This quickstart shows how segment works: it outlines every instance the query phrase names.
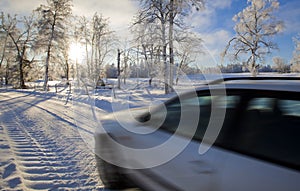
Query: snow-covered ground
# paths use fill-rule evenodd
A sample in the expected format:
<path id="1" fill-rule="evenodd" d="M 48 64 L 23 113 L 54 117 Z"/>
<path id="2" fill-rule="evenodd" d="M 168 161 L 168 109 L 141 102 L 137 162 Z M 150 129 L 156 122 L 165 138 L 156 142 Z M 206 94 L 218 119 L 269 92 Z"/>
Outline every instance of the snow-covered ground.
<path id="1" fill-rule="evenodd" d="M 93 136 L 95 127 L 100 124 L 95 119 L 101 119 L 102 116 L 114 111 L 122 109 L 129 103 L 130 107 L 135 107 L 146 105 L 155 99 L 165 99 L 171 95 L 163 95 L 163 90 L 158 88 L 154 88 L 150 91 L 143 88 L 133 89 L 135 91 L 104 89 L 94 91 L 90 98 L 86 93 L 76 93 L 70 94 L 68 88 L 60 87 L 57 92 L 52 88 L 47 92 L 40 91 L 36 89 L 16 90 L 4 88 L 0 89 L 0 190 L 104 190 L 103 186 L 98 174 L 93 150 L 94 144 Z M 113 105 L 122 106 L 117 107 Z"/>
<path id="2" fill-rule="evenodd" d="M 24 90 L 0 89 L 0 190 L 102 190 L 104 189 L 98 174 L 93 152 L 94 142 L 93 136 L 95 127 L 102 124 L 97 120 L 108 113 L 123 109 L 144 106 L 165 100 L 175 94 L 164 95 L 164 91 L 159 81 L 154 81 L 151 87 L 148 86 L 147 79 L 129 79 L 126 86 L 123 86 L 121 90 L 107 89 L 96 89 L 91 92 L 81 91 L 73 86 L 72 95 L 67 87 L 61 86 L 57 89 L 52 87 L 47 93 L 33 89 Z M 202 76 L 193 76 L 189 79 L 182 79 L 176 88 L 179 89 L 188 89 L 188 87 L 196 86 L 204 82 Z M 204 77 L 211 79 L 218 78 L 218 75 L 208 75 Z M 241 76 L 241 74 L 229 74 L 225 76 Z M 297 74 L 288 74 L 288 76 L 300 76 Z M 113 80 L 109 80 L 110 84 L 117 83 Z M 260 74 L 264 76 L 270 76 L 270 74 Z"/>
<path id="3" fill-rule="evenodd" d="M 1 112 L 0 120 L 0 190 L 55 190 L 59 189 L 64 190 L 102 190 L 103 187 L 97 173 L 93 152 L 87 146 L 78 132 L 78 128 L 74 122 L 71 105 L 55 99 L 51 96 L 39 96 L 35 94 L 27 93 L 19 93 L 12 91 L 5 91 L 1 90 L 0 97 Z M 90 134 L 92 137 L 93 133 L 91 130 Z"/>

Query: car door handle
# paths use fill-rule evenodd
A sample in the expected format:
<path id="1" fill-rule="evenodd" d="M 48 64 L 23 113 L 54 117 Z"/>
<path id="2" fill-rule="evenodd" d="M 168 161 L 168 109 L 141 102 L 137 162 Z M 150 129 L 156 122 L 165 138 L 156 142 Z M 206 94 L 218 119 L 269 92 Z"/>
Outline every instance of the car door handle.
<path id="1" fill-rule="evenodd" d="M 191 166 L 194 171 L 201 174 L 211 174 L 215 172 L 215 170 L 206 162 L 200 160 L 196 160 L 194 161 L 190 161 L 191 165 L 192 164 Z"/>
<path id="2" fill-rule="evenodd" d="M 199 167 L 201 168 L 197 168 L 196 170 L 198 173 L 205 174 L 210 174 L 214 173 L 214 172 L 213 168 L 207 167 Z"/>

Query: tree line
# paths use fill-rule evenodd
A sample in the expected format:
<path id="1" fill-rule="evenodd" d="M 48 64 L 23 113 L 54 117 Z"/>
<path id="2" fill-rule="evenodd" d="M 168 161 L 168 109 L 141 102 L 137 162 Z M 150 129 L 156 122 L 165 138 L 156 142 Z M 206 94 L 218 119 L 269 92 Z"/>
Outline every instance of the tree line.
<path id="1" fill-rule="evenodd" d="M 194 10 L 201 11 L 205 8 L 205 0 L 141 0 L 139 9 L 134 18 L 130 29 L 132 35 L 129 40 L 124 40 L 110 28 L 110 21 L 103 15 L 95 13 L 92 18 L 73 15 L 72 11 L 73 7 L 72 0 L 47 0 L 47 2 L 34 9 L 31 15 L 27 16 L 12 15 L 2 12 L 0 19 L 0 80 L 4 79 L 6 84 L 13 84 L 19 88 L 26 88 L 25 82 L 43 78 L 43 89 L 47 90 L 48 80 L 64 78 L 69 79 L 77 79 L 80 84 L 88 82 L 96 85 L 103 78 L 112 74 L 118 78 L 118 87 L 120 87 L 121 76 L 126 84 L 126 77 L 134 76 L 139 77 L 148 77 L 150 86 L 153 78 L 163 78 L 165 93 L 169 93 L 181 74 L 200 72 L 199 68 L 190 65 L 196 62 L 198 55 L 205 54 L 202 47 L 205 40 L 200 38 L 198 33 L 188 26 L 184 19 Z M 221 56 L 243 63 L 244 67 L 255 76 L 263 63 L 265 55 L 278 47 L 269 39 L 283 30 L 283 22 L 276 19 L 272 13 L 280 6 L 277 0 L 248 0 L 246 8 L 237 14 L 233 19 L 236 23 L 234 30 L 236 34 L 229 42 Z M 289 67 L 296 71 L 300 71 L 299 37 L 295 37 L 295 48 L 294 57 Z M 81 49 L 74 54 L 81 54 L 71 58 L 70 52 L 73 47 Z M 280 57 L 272 60 L 279 65 L 286 65 Z"/>

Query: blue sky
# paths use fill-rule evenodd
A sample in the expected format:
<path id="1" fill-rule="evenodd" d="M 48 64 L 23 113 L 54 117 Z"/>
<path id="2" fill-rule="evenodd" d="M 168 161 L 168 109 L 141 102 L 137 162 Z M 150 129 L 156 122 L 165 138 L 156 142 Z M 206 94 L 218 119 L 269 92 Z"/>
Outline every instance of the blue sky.
<path id="1" fill-rule="evenodd" d="M 205 10 L 200 12 L 193 11 L 187 20 L 192 25 L 195 27 L 204 41 L 209 53 L 209 58 L 202 58 L 207 61 L 201 62 L 209 65 L 213 65 L 220 62 L 220 52 L 223 51 L 228 41 L 233 37 L 235 33 L 233 29 L 235 23 L 232 21 L 232 17 L 247 6 L 247 0 L 205 0 L 207 1 Z M 82 15 L 91 16 L 96 12 L 101 13 L 106 17 L 110 18 L 111 26 L 118 34 L 126 35 L 130 34 L 126 30 L 132 21 L 132 19 L 138 9 L 136 0 L 73 0 L 74 4 L 73 10 L 75 15 Z M 292 38 L 296 36 L 300 31 L 300 0 L 279 0 L 280 4 L 280 8 L 276 13 L 277 18 L 283 20 L 285 24 L 285 29 L 282 33 L 275 36 L 274 41 L 278 42 L 279 50 L 274 50 L 272 55 L 269 55 L 266 61 L 271 64 L 272 57 L 277 56 L 283 57 L 286 61 L 290 61 L 292 57 L 294 46 Z M 24 1 L 16 0 L 0 0 L 0 11 L 13 14 L 17 13 L 22 15 L 30 13 L 34 9 L 42 3 L 45 4 L 46 0 L 28 0 Z"/>
<path id="2" fill-rule="evenodd" d="M 300 0 L 279 0 L 280 6 L 279 10 L 275 11 L 275 16 L 280 20 L 284 21 L 285 28 L 283 32 L 271 38 L 278 44 L 279 50 L 273 50 L 272 54 L 267 56 L 266 60 L 267 64 L 272 64 L 272 57 L 277 56 L 284 58 L 287 62 L 291 60 L 293 54 L 294 46 L 293 38 L 300 32 Z M 213 34 L 223 31 L 223 36 L 221 36 L 216 41 L 222 42 L 226 42 L 234 36 L 235 32 L 233 28 L 235 24 L 232 20 L 233 16 L 242 10 L 247 6 L 247 0 L 227 0 L 225 4 L 216 6 L 215 4 L 218 0 L 214 1 L 208 1 L 207 6 L 208 9 L 211 9 L 211 14 L 207 15 L 212 17 L 212 21 L 207 25 L 205 29 L 199 29 L 201 32 Z M 221 43 L 220 42 L 219 46 L 215 44 L 210 45 L 209 43 L 208 47 L 212 49 L 218 49 L 220 52 L 222 45 L 224 48 L 225 44 Z M 220 40 L 223 37 L 224 41 Z"/>

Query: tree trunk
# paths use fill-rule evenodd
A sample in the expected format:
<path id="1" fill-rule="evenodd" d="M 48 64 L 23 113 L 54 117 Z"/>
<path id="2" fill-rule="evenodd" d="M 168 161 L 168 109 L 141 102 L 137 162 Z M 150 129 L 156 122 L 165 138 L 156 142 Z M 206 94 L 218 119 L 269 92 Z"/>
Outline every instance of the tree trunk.
<path id="1" fill-rule="evenodd" d="M 251 67 L 250 71 L 252 76 L 255 77 L 257 76 L 258 71 L 257 70 L 256 61 L 254 53 L 252 55 L 252 60 Z"/>
<path id="2" fill-rule="evenodd" d="M 169 92 L 172 92 L 173 90 L 173 81 L 174 75 L 173 71 L 174 61 L 174 56 L 173 41 L 173 37 L 174 19 L 174 0 L 170 0 L 170 7 L 169 24 L 169 54 L 170 58 L 169 69 Z"/>
<path id="3" fill-rule="evenodd" d="M 47 49 L 47 53 L 45 67 L 45 74 L 44 79 L 43 90 L 46 91 L 48 90 L 48 86 L 49 70 L 49 65 L 51 53 L 52 42 L 54 38 L 54 34 L 56 23 L 56 14 L 54 14 L 54 19 L 53 23 L 51 27 L 51 37 L 50 37 Z"/>
<path id="4" fill-rule="evenodd" d="M 166 23 L 163 21 L 161 21 L 162 29 L 162 35 L 163 51 L 162 49 L 163 53 L 163 57 L 164 69 L 164 84 L 165 94 L 169 94 L 168 77 L 168 71 L 167 54 L 167 50 L 166 33 Z"/>
<path id="5" fill-rule="evenodd" d="M 44 81 L 43 88 L 44 91 L 47 91 L 48 82 L 49 70 L 49 63 L 50 57 L 51 45 L 51 41 L 48 46 L 47 54 L 46 58 L 45 69 Z"/>
<path id="6" fill-rule="evenodd" d="M 6 66 L 5 77 L 5 86 L 7 86 L 9 82 L 8 78 L 9 80 L 9 61 L 7 58 L 6 62 Z"/>
<path id="7" fill-rule="evenodd" d="M 26 47 L 27 46 L 23 46 L 22 50 L 21 55 L 19 58 L 19 70 L 20 74 L 19 72 L 20 76 L 20 87 L 21 89 L 25 89 L 26 88 L 25 83 L 24 76 L 23 63 L 25 55 Z"/>
<path id="8" fill-rule="evenodd" d="M 183 64 L 184 61 L 182 59 L 177 69 L 176 74 L 176 83 L 175 81 L 176 85 L 178 85 L 179 78 L 180 72 L 182 68 Z"/>
<path id="9" fill-rule="evenodd" d="M 87 64 L 88 76 L 92 75 L 91 74 L 91 68 L 89 60 L 89 55 L 88 44 L 88 40 L 86 40 L 85 47 L 86 60 Z M 78 65 L 77 61 L 78 61 L 76 57 L 76 65 L 78 71 L 78 69 Z M 78 72 L 77 70 L 77 74 Z M 77 76 L 78 78 L 78 75 Z"/>
<path id="10" fill-rule="evenodd" d="M 8 35 L 7 33 L 4 39 L 3 45 L 4 45 L 2 50 L 0 62 L 0 70 L 1 68 L 2 64 L 5 57 L 6 48 L 7 44 Z"/>
<path id="11" fill-rule="evenodd" d="M 68 60 L 66 60 L 66 75 L 65 73 L 67 81 L 68 82 L 69 82 L 69 78 L 70 68 Z"/>
<path id="12" fill-rule="evenodd" d="M 167 56 L 167 47 L 165 44 L 163 47 L 163 54 L 164 70 L 164 84 L 165 94 L 169 94 L 168 78 L 168 71 Z"/>
<path id="13" fill-rule="evenodd" d="M 25 89 L 26 88 L 24 78 L 23 65 L 23 61 L 20 57 L 19 66 L 19 79 L 20 83 L 19 81 L 20 84 L 19 85 L 21 89 Z"/>
<path id="14" fill-rule="evenodd" d="M 118 80 L 117 88 L 120 89 L 120 79 L 121 81 L 120 76 L 121 73 L 120 68 L 120 59 L 121 53 L 119 49 L 118 48 L 117 62 L 117 68 L 118 76 L 117 74 L 118 78 L 117 76 Z"/>

